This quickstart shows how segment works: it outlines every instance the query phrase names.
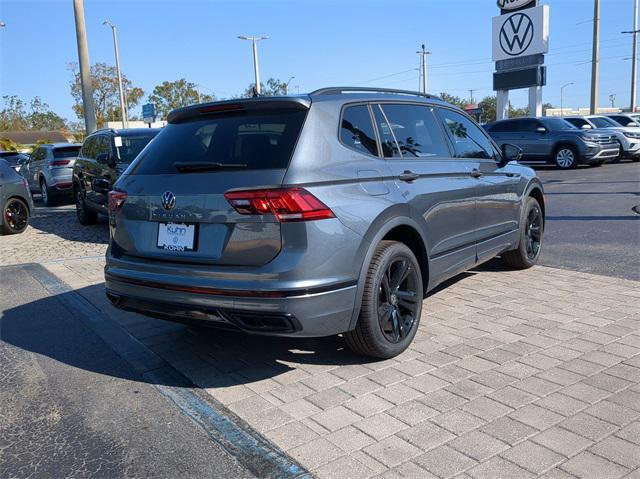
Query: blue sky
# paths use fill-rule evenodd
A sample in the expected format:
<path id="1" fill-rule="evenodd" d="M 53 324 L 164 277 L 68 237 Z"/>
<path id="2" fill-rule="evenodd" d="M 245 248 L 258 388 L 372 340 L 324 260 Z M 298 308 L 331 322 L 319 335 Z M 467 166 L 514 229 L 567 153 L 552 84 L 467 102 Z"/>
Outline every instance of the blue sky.
<path id="1" fill-rule="evenodd" d="M 418 49 L 423 41 L 430 51 L 429 90 L 467 96 L 472 87 L 476 98 L 492 94 L 491 17 L 499 14 L 495 0 L 446 0 L 252 1 L 132 0 L 126 1 L 84 0 L 91 63 L 114 62 L 110 29 L 101 25 L 106 17 L 118 27 L 123 73 L 148 94 L 158 83 L 183 77 L 200 85 L 203 92 L 213 92 L 220 98 L 239 93 L 254 79 L 250 43 L 236 39 L 238 34 L 266 34 L 272 38 L 259 44 L 262 79 L 276 77 L 285 80 L 294 75 L 292 91 L 304 92 L 330 85 L 378 86 L 417 89 Z M 0 0 L 0 19 L 8 25 L 0 31 L 0 93 L 28 99 L 38 95 L 59 114 L 75 121 L 69 87 L 68 62 L 77 62 L 72 0 Z M 575 81 L 575 85 L 564 89 L 565 106 L 589 106 L 589 95 L 593 0 L 545 0 L 551 9 L 550 52 L 547 57 L 548 85 L 543 92 L 543 100 L 558 105 L 560 85 Z M 632 29 L 633 0 L 602 0 L 600 106 L 609 105 L 608 95 L 616 93 L 616 107 L 629 103 L 631 39 L 619 32 Z M 527 104 L 526 90 L 511 93 L 517 107 Z"/>

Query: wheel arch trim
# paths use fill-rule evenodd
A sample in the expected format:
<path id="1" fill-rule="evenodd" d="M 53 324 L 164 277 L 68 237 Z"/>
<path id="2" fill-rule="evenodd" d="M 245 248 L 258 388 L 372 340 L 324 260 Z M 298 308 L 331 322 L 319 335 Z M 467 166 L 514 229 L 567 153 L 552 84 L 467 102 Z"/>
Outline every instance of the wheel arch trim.
<path id="1" fill-rule="evenodd" d="M 422 265 L 421 272 L 427 271 L 427 278 L 423 273 L 423 289 L 427 289 L 428 284 L 429 258 L 426 239 L 419 225 L 415 220 L 408 216 L 409 213 L 407 205 L 397 205 L 384 211 L 371 225 L 364 236 L 365 241 L 362 243 L 367 245 L 359 273 L 353 312 L 349 326 L 349 330 L 355 329 L 360 312 L 364 288 L 364 284 L 371 260 L 379 243 L 386 237 L 389 232 L 398 227 L 408 227 L 414 230 L 419 237 L 422 243 L 424 257 L 426 261 L 426 265 Z M 402 215 L 398 215 L 398 209 L 402 209 Z M 416 258 L 420 263 L 420 258 Z"/>

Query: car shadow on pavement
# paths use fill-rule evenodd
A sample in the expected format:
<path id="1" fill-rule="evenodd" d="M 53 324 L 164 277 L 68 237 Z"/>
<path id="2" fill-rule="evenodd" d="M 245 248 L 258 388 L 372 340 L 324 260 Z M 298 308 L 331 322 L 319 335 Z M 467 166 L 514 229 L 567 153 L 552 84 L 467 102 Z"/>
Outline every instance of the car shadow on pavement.
<path id="1" fill-rule="evenodd" d="M 100 244 L 108 244 L 109 239 L 108 220 L 104 217 L 99 216 L 97 224 L 93 225 L 83 226 L 79 224 L 76 215 L 75 208 L 67 207 L 45 207 L 41 205 L 37 205 L 33 215 L 30 219 L 30 226 L 34 229 L 36 234 L 49 234 L 57 236 L 65 240 L 77 242 Z"/>
<path id="2" fill-rule="evenodd" d="M 284 378 L 288 373 L 300 373 L 297 369 L 309 370 L 354 364 L 365 364 L 377 361 L 359 356 L 348 350 L 341 337 L 314 338 L 285 338 L 251 335 L 240 332 L 185 325 L 116 310 L 105 300 L 98 303 L 92 298 L 104 297 L 104 283 L 51 296 L 5 310 L 0 321 L 0 340 L 17 348 L 50 358 L 58 362 L 98 374 L 143 382 L 158 383 L 144 373 L 163 366 L 163 360 L 200 388 L 221 388 L 239 385 L 247 385 L 268 379 L 274 379 L 286 382 Z M 109 337 L 103 339 L 95 332 L 105 328 L 119 331 L 114 337 L 123 337 L 123 330 L 148 349 L 144 355 L 155 358 L 148 361 L 148 367 L 141 363 L 139 351 L 133 350 L 123 355 L 136 370 L 127 371 L 114 367 L 111 360 L 92 354 L 92 344 L 104 341 L 118 353 L 123 344 L 113 344 Z M 78 301 L 78 295 L 90 300 L 94 307 L 70 309 L 69 304 Z M 164 375 L 162 386 L 184 386 L 182 379 Z M 49 315 L 45 311 L 59 312 Z"/>

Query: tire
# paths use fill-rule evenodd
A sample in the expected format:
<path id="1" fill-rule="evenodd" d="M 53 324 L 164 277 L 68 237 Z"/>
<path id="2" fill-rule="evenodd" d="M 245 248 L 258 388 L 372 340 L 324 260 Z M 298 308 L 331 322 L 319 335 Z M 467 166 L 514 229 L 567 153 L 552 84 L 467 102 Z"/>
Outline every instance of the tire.
<path id="1" fill-rule="evenodd" d="M 540 254 L 544 230 L 544 219 L 541 207 L 535 198 L 529 197 L 523 210 L 520 223 L 520 237 L 518 245 L 516 249 L 503 253 L 502 258 L 505 263 L 512 268 L 517 269 L 528 269 L 535 265 L 538 261 Z"/>
<path id="2" fill-rule="evenodd" d="M 385 359 L 394 357 L 401 353 L 411 344 L 419 325 L 424 291 L 420 266 L 413 252 L 403 243 L 392 241 L 382 241 L 376 249 L 367 272 L 359 318 L 355 329 L 344 334 L 347 346 L 353 351 L 362 355 Z"/>
<path id="3" fill-rule="evenodd" d="M 578 155 L 576 149 L 569 145 L 561 146 L 555 150 L 554 155 L 554 161 L 557 168 L 566 170 L 571 169 L 577 167 L 578 161 Z"/>
<path id="4" fill-rule="evenodd" d="M 3 223 L 0 227 L 0 231 L 4 234 L 16 234 L 21 233 L 28 227 L 29 221 L 29 210 L 27 204 L 22 200 L 18 198 L 10 198 L 5 204 L 2 209 Z"/>
<path id="5" fill-rule="evenodd" d="M 84 195 L 81 188 L 74 187 L 74 198 L 75 202 L 77 219 L 80 224 L 85 226 L 92 225 L 97 223 L 98 215 L 97 213 L 88 209 L 85 203 L 84 199 Z"/>
<path id="6" fill-rule="evenodd" d="M 53 194 L 52 190 L 48 187 L 45 179 L 41 178 L 39 183 L 40 189 L 41 198 L 44 205 L 48 207 L 53 206 L 54 202 Z"/>

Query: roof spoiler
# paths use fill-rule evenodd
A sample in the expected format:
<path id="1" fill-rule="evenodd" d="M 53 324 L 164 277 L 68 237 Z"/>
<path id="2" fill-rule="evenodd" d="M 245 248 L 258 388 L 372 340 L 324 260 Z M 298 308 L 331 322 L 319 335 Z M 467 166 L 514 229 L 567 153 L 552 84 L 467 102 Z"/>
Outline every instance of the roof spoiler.
<path id="1" fill-rule="evenodd" d="M 213 115 L 232 112 L 261 110 L 270 109 L 283 109 L 306 110 L 310 108 L 311 102 L 310 98 L 300 97 L 286 97 L 270 97 L 244 98 L 213 102 L 194 105 L 177 109 L 170 112 L 167 118 L 168 123 L 179 123 Z"/>

